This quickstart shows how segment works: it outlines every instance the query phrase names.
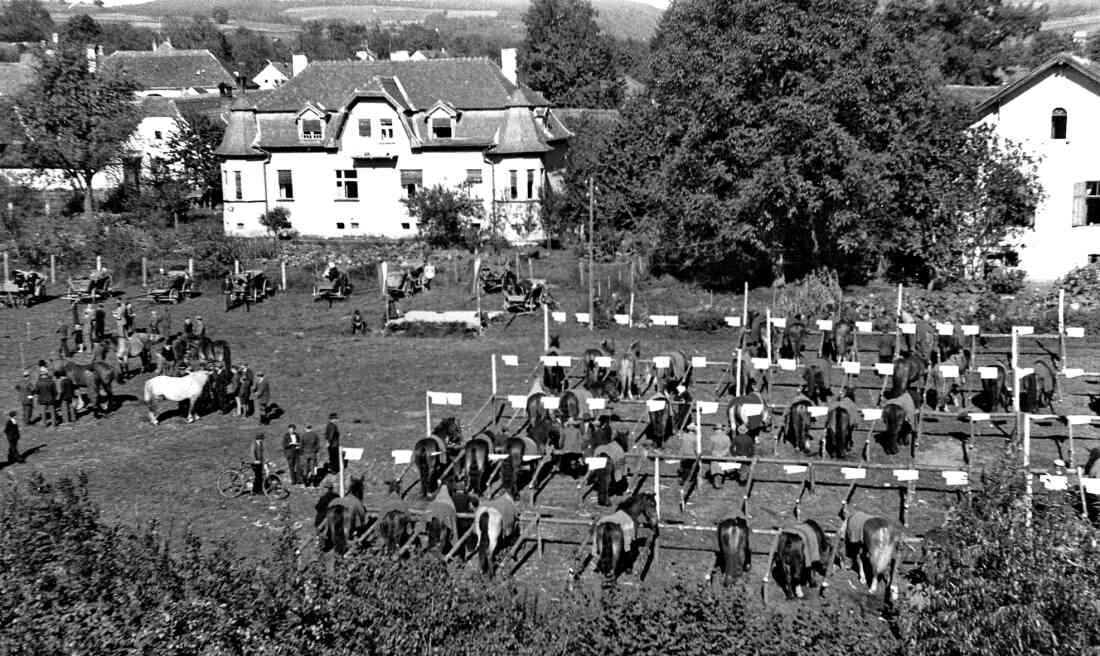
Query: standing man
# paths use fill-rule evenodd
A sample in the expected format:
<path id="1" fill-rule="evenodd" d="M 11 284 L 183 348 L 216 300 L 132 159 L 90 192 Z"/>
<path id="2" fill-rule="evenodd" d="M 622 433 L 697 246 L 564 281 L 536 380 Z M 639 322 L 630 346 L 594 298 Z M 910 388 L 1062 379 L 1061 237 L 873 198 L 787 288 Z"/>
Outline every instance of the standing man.
<path id="1" fill-rule="evenodd" d="M 248 368 L 247 363 L 242 363 L 239 374 L 238 393 L 238 411 L 240 416 L 251 416 L 253 412 L 251 391 L 253 382 L 252 373 Z"/>
<path id="2" fill-rule="evenodd" d="M 334 412 L 329 415 L 328 423 L 325 428 L 325 437 L 328 455 L 328 461 L 325 468 L 331 473 L 336 473 L 340 471 L 339 459 L 341 458 L 340 447 L 340 432 L 337 425 L 338 414 Z"/>
<path id="3" fill-rule="evenodd" d="M 35 387 L 37 400 L 41 410 L 45 427 L 56 426 L 59 420 L 56 409 L 56 402 L 57 398 L 54 381 L 47 372 L 40 372 L 39 377 Z"/>
<path id="4" fill-rule="evenodd" d="M 5 426 L 5 433 L 8 443 L 8 448 L 7 461 L 8 465 L 24 462 L 19 450 L 18 444 L 20 437 L 20 432 L 17 420 L 16 421 L 17 412 L 13 410 L 8 413 L 8 417 Z"/>
<path id="5" fill-rule="evenodd" d="M 78 321 L 74 320 L 72 327 L 72 348 L 77 352 L 83 352 L 84 348 L 83 325 Z"/>
<path id="6" fill-rule="evenodd" d="M 270 393 L 269 384 L 263 372 L 258 373 L 254 391 L 253 398 L 259 406 L 260 410 L 259 420 L 261 424 L 266 424 L 269 422 L 268 413 L 270 402 Z"/>
<path id="7" fill-rule="evenodd" d="M 132 335 L 134 331 L 135 317 L 134 309 L 132 303 L 133 302 L 127 302 L 124 309 L 124 315 L 125 335 L 128 337 Z"/>
<path id="8" fill-rule="evenodd" d="M 116 337 L 124 337 L 127 335 L 126 328 L 125 309 L 121 300 L 116 302 L 116 308 L 112 311 L 112 316 L 114 320 Z"/>
<path id="9" fill-rule="evenodd" d="M 183 323 L 183 334 L 188 337 L 194 334 L 194 327 L 192 321 L 190 317 L 185 317 Z"/>
<path id="10" fill-rule="evenodd" d="M 15 386 L 18 394 L 20 398 L 23 411 L 23 423 L 29 426 L 33 418 L 33 411 L 36 395 L 36 388 L 34 384 L 30 379 L 30 375 L 29 370 L 24 370 L 22 379 Z"/>
<path id="11" fill-rule="evenodd" d="M 303 483 L 308 487 L 316 487 L 318 480 L 316 469 L 320 443 L 318 434 L 313 430 L 312 425 L 307 425 L 305 433 L 301 437 L 301 444 L 302 470 L 304 473 L 304 479 Z"/>
<path id="12" fill-rule="evenodd" d="M 150 319 L 148 331 L 152 337 L 159 337 L 161 334 L 161 328 L 162 318 L 155 308 L 150 310 Z"/>
<path id="13" fill-rule="evenodd" d="M 69 342 L 70 330 L 69 323 L 63 319 L 58 322 L 58 326 L 55 332 L 59 337 L 59 341 L 58 354 L 61 359 L 68 359 L 72 356 L 69 347 Z"/>
<path id="14" fill-rule="evenodd" d="M 73 402 L 75 398 L 75 387 L 73 382 L 64 370 L 61 370 L 61 374 L 57 381 L 58 385 L 58 400 L 62 415 L 67 423 L 75 423 L 76 417 L 73 407 Z"/>
<path id="15" fill-rule="evenodd" d="M 93 323 L 94 312 L 90 306 L 86 306 L 83 315 L 83 343 L 81 346 L 81 352 L 91 352 L 93 347 L 94 340 Z"/>
<path id="16" fill-rule="evenodd" d="M 206 337 L 206 327 L 202 317 L 196 315 L 194 323 L 194 334 L 199 337 Z"/>
<path id="17" fill-rule="evenodd" d="M 103 307 L 102 303 L 98 303 L 94 312 L 93 335 L 93 341 L 98 342 L 102 340 L 104 336 L 105 329 L 106 313 Z"/>
<path id="18" fill-rule="evenodd" d="M 283 449 L 292 485 L 296 485 L 301 483 L 300 461 L 301 443 L 294 424 L 290 424 L 283 438 Z"/>
<path id="19" fill-rule="evenodd" d="M 252 492 L 252 496 L 262 495 L 264 490 L 263 483 L 265 459 L 264 458 L 264 433 L 257 433 L 251 446 L 250 455 L 254 478 Z"/>

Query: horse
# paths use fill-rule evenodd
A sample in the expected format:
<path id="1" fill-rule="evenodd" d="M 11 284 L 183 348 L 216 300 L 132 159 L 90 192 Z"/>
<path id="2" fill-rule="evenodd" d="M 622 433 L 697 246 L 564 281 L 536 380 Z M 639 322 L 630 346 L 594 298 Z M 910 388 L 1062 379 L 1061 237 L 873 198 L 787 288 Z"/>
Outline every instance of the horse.
<path id="1" fill-rule="evenodd" d="M 917 383 L 923 379 L 925 374 L 925 367 L 924 362 L 915 356 L 910 355 L 899 359 L 894 362 L 894 368 L 891 380 L 890 394 L 888 398 L 896 398 L 907 392 Z"/>
<path id="2" fill-rule="evenodd" d="M 752 310 L 747 314 L 745 325 L 742 334 L 742 347 L 749 353 L 749 357 L 768 357 L 767 346 L 763 336 L 766 329 L 766 316 L 756 310 Z"/>
<path id="3" fill-rule="evenodd" d="M 474 530 L 477 537 L 477 549 L 480 572 L 491 578 L 495 572 L 494 556 L 500 543 L 514 537 L 518 531 L 518 523 L 515 502 L 512 496 L 506 494 L 476 509 L 474 519 Z"/>
<path id="4" fill-rule="evenodd" d="M 602 382 L 607 377 L 610 372 L 610 367 L 599 367 L 597 363 L 597 358 L 614 356 L 614 341 L 603 340 L 601 344 L 602 349 L 589 348 L 585 350 L 583 354 L 584 370 L 584 387 L 591 391 L 602 388 Z"/>
<path id="5" fill-rule="evenodd" d="M 552 366 L 547 365 L 543 367 L 542 384 L 543 388 L 552 393 L 560 393 L 565 390 L 568 382 L 564 368 L 555 364 Z M 550 346 L 551 350 L 546 354 L 549 356 L 558 356 L 556 348 L 560 348 L 560 338 L 556 335 L 550 339 Z"/>
<path id="6" fill-rule="evenodd" d="M 761 432 L 771 424 L 771 413 L 766 400 L 763 395 L 758 392 L 753 392 L 732 399 L 727 410 L 728 425 L 734 428 L 737 433 L 747 435 L 755 440 Z M 750 413 L 749 406 L 755 406 Z"/>
<path id="7" fill-rule="evenodd" d="M 604 574 L 604 586 L 612 586 L 620 572 L 624 554 L 636 554 L 634 545 L 637 525 L 641 523 L 652 530 L 654 538 L 658 533 L 656 502 L 653 493 L 642 493 L 633 496 L 619 505 L 615 513 L 600 518 L 595 526 L 592 556 L 597 559 L 596 572 Z"/>
<path id="8" fill-rule="evenodd" d="M 335 550 L 337 554 L 343 555 L 348 551 L 349 543 L 365 530 L 367 522 L 366 510 L 362 502 L 363 492 L 363 478 L 353 477 L 346 495 L 331 501 L 325 510 L 325 518 L 317 529 L 322 541 L 322 552 Z"/>
<path id="9" fill-rule="evenodd" d="M 609 497 L 611 493 L 612 484 L 623 485 L 626 480 L 626 457 L 628 433 L 618 433 L 611 440 L 594 446 L 593 456 L 606 458 L 606 463 L 604 467 L 594 472 L 597 495 L 599 506 L 610 506 Z"/>
<path id="10" fill-rule="evenodd" d="M 486 431 L 474 436 L 463 445 L 459 463 L 467 488 L 472 492 L 479 495 L 483 493 L 488 483 L 489 467 L 489 454 L 493 452 L 496 435 L 490 431 Z"/>
<path id="11" fill-rule="evenodd" d="M 804 349 L 804 342 L 806 335 L 806 326 L 800 319 L 795 319 L 790 321 L 784 330 L 779 351 L 779 357 L 787 359 L 793 359 L 797 360 L 801 355 Z"/>
<path id="12" fill-rule="evenodd" d="M 743 517 L 725 519 L 718 523 L 717 533 L 718 550 L 715 563 L 707 580 L 713 581 L 713 574 L 716 569 L 724 575 L 723 582 L 727 587 L 733 584 L 742 573 L 750 571 L 751 567 L 751 551 L 749 541 L 751 532 L 746 521 Z"/>
<path id="13" fill-rule="evenodd" d="M 576 419 L 580 419 L 591 412 L 587 401 L 594 396 L 586 389 L 582 387 L 566 391 L 560 398 L 559 403 L 559 412 L 563 420 Z"/>
<path id="14" fill-rule="evenodd" d="M 771 565 L 775 579 L 789 599 L 804 597 L 803 588 L 813 586 L 814 582 L 813 575 L 815 571 L 824 577 L 826 565 L 831 557 L 831 548 L 821 527 L 813 519 L 783 528 L 779 537 L 775 554 Z"/>
<path id="15" fill-rule="evenodd" d="M 878 363 L 889 363 L 893 362 L 895 354 L 895 345 L 896 339 L 894 335 L 883 334 L 878 337 Z"/>
<path id="16" fill-rule="evenodd" d="M 199 348 L 200 359 L 205 363 L 215 363 L 230 369 L 232 365 L 231 349 L 228 343 L 224 340 L 210 340 L 204 337 L 200 341 Z"/>
<path id="17" fill-rule="evenodd" d="M 120 382 L 129 376 L 129 359 L 138 358 L 140 362 L 140 372 L 148 371 L 150 361 L 148 341 L 136 333 L 128 337 L 120 335 L 117 340 L 116 353 Z"/>
<path id="18" fill-rule="evenodd" d="M 162 398 L 167 400 L 181 402 L 188 401 L 187 423 L 193 423 L 196 418 L 196 404 L 203 392 L 210 378 L 210 373 L 206 371 L 193 371 L 182 377 L 166 376 L 157 376 L 150 379 L 144 384 L 144 400 L 147 406 L 150 421 L 154 426 L 158 424 L 158 416 L 155 405 L 155 401 Z"/>
<path id="19" fill-rule="evenodd" d="M 909 445 L 909 436 L 913 429 L 913 424 L 915 413 L 915 406 L 911 394 L 905 393 L 900 396 L 889 400 L 884 404 L 882 416 L 885 428 L 881 436 L 881 443 L 886 454 L 893 455 L 898 454 L 898 444 Z"/>
<path id="20" fill-rule="evenodd" d="M 668 358 L 668 367 L 659 367 L 651 361 L 647 368 L 643 390 L 644 394 L 652 385 L 657 393 L 663 393 L 680 394 L 691 385 L 692 371 L 690 358 L 682 351 L 671 351 L 661 353 L 658 357 Z"/>
<path id="21" fill-rule="evenodd" d="M 659 394 L 647 400 L 648 410 L 648 422 L 643 435 L 652 441 L 657 448 L 661 448 L 670 437 L 685 424 L 685 420 L 691 411 L 691 396 L 686 392 L 677 396 L 666 394 Z M 656 406 L 660 406 L 663 400 L 663 406 L 657 409 L 651 409 Z"/>
<path id="22" fill-rule="evenodd" d="M 845 319 L 834 322 L 833 330 L 824 332 L 820 352 L 822 359 L 838 363 L 846 359 L 854 360 L 854 326 L 851 321 Z"/>
<path id="23" fill-rule="evenodd" d="M 993 365 L 996 375 L 992 378 L 981 378 L 982 391 L 973 399 L 975 406 L 986 412 L 992 412 L 999 404 L 1006 413 L 1012 408 L 1011 396 L 1008 391 L 1007 382 L 1008 376 L 1007 369 L 1003 363 L 997 362 Z"/>
<path id="24" fill-rule="evenodd" d="M 893 575 L 896 564 L 896 550 L 901 537 L 901 530 L 892 522 L 884 518 L 857 511 L 846 521 L 845 542 L 845 553 L 851 559 L 853 568 L 869 588 L 870 594 L 875 594 L 878 582 L 882 582 L 885 588 L 886 601 L 891 602 L 894 594 Z"/>
<path id="25" fill-rule="evenodd" d="M 782 432 L 782 439 L 788 442 L 803 453 L 809 453 L 810 427 L 813 421 L 808 410 L 812 401 L 801 395 L 789 406 L 784 418 L 784 424 Z"/>
<path id="26" fill-rule="evenodd" d="M 447 468 L 450 461 L 449 446 L 461 442 L 461 428 L 457 420 L 453 417 L 447 417 L 438 423 L 430 435 L 417 441 L 413 450 L 413 460 L 419 474 L 419 481 L 422 498 L 428 498 L 438 485 L 442 474 Z"/>
<path id="27" fill-rule="evenodd" d="M 449 550 L 453 542 L 458 536 L 456 504 L 447 485 L 443 484 L 439 489 L 435 497 L 428 505 L 422 519 L 424 525 L 425 549 L 438 548 L 442 551 Z"/>
<path id="28" fill-rule="evenodd" d="M 853 435 L 855 426 L 854 418 L 858 412 L 852 397 L 854 392 L 850 388 L 840 402 L 829 410 L 827 417 L 825 439 L 823 445 L 823 449 L 831 458 L 844 459 L 853 445 Z"/>
<path id="29" fill-rule="evenodd" d="M 629 400 L 633 399 L 638 395 L 638 391 L 635 378 L 637 370 L 637 362 L 640 355 L 640 347 L 638 342 L 633 342 L 626 353 L 619 358 L 619 374 L 618 381 L 620 398 Z"/>
<path id="30" fill-rule="evenodd" d="M 1028 413 L 1037 413 L 1044 408 L 1049 410 L 1051 414 L 1055 414 L 1053 406 L 1053 400 L 1055 389 L 1055 374 L 1050 365 L 1044 360 L 1036 360 L 1033 365 L 1033 372 L 1021 379 L 1021 410 Z"/>
<path id="31" fill-rule="evenodd" d="M 802 392 L 817 405 L 826 402 L 831 393 L 830 386 L 830 366 L 825 362 L 811 362 L 806 365 L 803 371 L 803 383 Z"/>
<path id="32" fill-rule="evenodd" d="M 408 540 L 415 528 L 415 524 L 404 508 L 391 508 L 378 519 L 379 525 L 379 533 L 383 541 L 383 548 L 385 553 L 392 554 L 399 550 L 402 545 Z"/>
<path id="33" fill-rule="evenodd" d="M 519 494 L 520 483 L 519 478 L 524 465 L 524 457 L 528 455 L 541 455 L 546 442 L 539 443 L 531 436 L 526 437 L 509 437 L 505 440 L 504 449 L 506 456 L 501 469 L 501 487 L 509 493 L 512 498 L 517 498 Z M 551 422 L 540 424 L 538 431 L 534 431 L 530 435 L 541 435 Z"/>
<path id="34" fill-rule="evenodd" d="M 1085 504 L 1082 512 L 1088 520 L 1093 526 L 1100 527 L 1100 495 L 1085 491 Z M 1094 478 L 1100 477 L 1100 448 L 1092 448 L 1089 452 L 1089 456 L 1083 470 L 1084 476 Z"/>
<path id="35" fill-rule="evenodd" d="M 102 417 L 103 411 L 100 404 L 101 392 L 106 398 L 108 411 L 113 406 L 114 400 L 112 386 L 116 377 L 116 370 L 104 362 L 93 362 L 87 365 L 81 365 L 68 360 L 59 366 L 57 372 L 63 372 L 70 378 L 75 388 L 83 388 L 88 392 L 94 416 L 98 418 Z"/>

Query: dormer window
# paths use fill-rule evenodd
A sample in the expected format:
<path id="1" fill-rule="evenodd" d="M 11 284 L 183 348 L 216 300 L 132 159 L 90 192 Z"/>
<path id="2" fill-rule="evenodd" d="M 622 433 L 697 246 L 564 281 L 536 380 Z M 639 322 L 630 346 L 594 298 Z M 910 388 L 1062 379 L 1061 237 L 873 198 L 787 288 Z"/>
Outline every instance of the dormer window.
<path id="1" fill-rule="evenodd" d="M 302 118 L 300 122 L 301 130 L 301 138 L 304 140 L 313 140 L 320 141 L 323 137 L 323 123 L 320 118 Z"/>
<path id="2" fill-rule="evenodd" d="M 1057 108 L 1053 110 L 1051 117 L 1051 139 L 1062 140 L 1067 139 L 1067 130 L 1068 116 L 1066 110 L 1062 108 Z"/>
<path id="3" fill-rule="evenodd" d="M 428 125 L 432 138 L 437 139 L 449 139 L 454 137 L 456 122 L 459 116 L 457 110 L 450 104 L 442 101 L 438 101 L 427 111 L 427 119 Z"/>
<path id="4" fill-rule="evenodd" d="M 452 120 L 448 117 L 443 117 L 441 118 L 435 118 L 431 119 L 431 128 L 433 137 L 437 139 L 448 139 L 453 137 L 453 131 Z"/>

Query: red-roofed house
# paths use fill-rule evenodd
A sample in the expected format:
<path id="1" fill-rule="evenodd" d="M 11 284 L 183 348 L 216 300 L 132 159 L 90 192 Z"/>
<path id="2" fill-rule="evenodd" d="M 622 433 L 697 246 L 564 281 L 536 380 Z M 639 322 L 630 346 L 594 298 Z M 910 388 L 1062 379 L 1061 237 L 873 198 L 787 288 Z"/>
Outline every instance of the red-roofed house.
<path id="1" fill-rule="evenodd" d="M 368 235 L 395 237 L 414 236 L 417 228 L 400 200 L 427 186 L 463 187 L 485 202 L 487 220 L 495 221 L 503 236 L 516 241 L 541 238 L 540 207 L 547 169 L 555 167 L 571 133 L 559 122 L 548 102 L 539 94 L 516 82 L 514 67 L 503 71 L 486 58 L 466 58 L 417 61 L 315 62 L 254 104 L 243 100 L 233 105 L 219 154 L 222 158 L 225 233 L 258 237 L 266 233 L 258 217 L 272 207 L 287 207 L 293 227 L 304 235 L 330 237 Z"/>

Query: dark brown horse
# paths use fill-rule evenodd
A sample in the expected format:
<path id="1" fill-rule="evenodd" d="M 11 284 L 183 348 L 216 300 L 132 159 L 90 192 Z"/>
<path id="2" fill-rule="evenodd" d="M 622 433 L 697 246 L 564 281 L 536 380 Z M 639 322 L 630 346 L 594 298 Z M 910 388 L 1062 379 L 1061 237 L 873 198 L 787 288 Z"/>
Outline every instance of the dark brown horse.
<path id="1" fill-rule="evenodd" d="M 749 541 L 751 532 L 746 521 L 743 517 L 723 519 L 718 525 L 717 532 L 718 550 L 715 565 L 712 569 L 711 579 L 713 582 L 713 572 L 718 569 L 723 575 L 723 582 L 725 586 L 732 585 L 742 573 L 747 572 L 751 569 L 751 551 Z"/>
<path id="2" fill-rule="evenodd" d="M 853 398 L 854 390 L 848 389 L 841 403 L 831 408 L 827 416 L 824 450 L 830 457 L 838 459 L 846 458 L 853 445 L 853 435 L 857 410 Z"/>
<path id="3" fill-rule="evenodd" d="M 620 504 L 617 511 L 598 520 L 594 534 L 593 555 L 597 559 L 596 572 L 604 574 L 604 586 L 612 586 L 623 568 L 624 555 L 638 555 L 635 546 L 636 530 L 639 524 L 650 528 L 654 537 L 658 534 L 656 503 L 653 493 L 643 493 L 634 496 Z"/>
<path id="4" fill-rule="evenodd" d="M 782 440 L 789 443 L 803 453 L 809 453 L 810 428 L 812 423 L 812 419 L 809 412 L 810 400 L 800 396 L 788 408 L 784 418 L 784 425 L 782 433 Z"/>
<path id="5" fill-rule="evenodd" d="M 488 483 L 489 470 L 489 454 L 493 452 L 494 447 L 497 437 L 494 432 L 487 430 L 482 433 L 474 436 L 463 445 L 460 463 L 463 477 L 469 490 L 476 495 L 482 495 Z"/>
<path id="6" fill-rule="evenodd" d="M 77 389 L 83 388 L 87 391 L 95 418 L 100 418 L 104 411 L 100 402 L 105 399 L 108 411 L 114 406 L 114 400 L 112 386 L 116 379 L 116 370 L 107 363 L 98 361 L 85 365 L 80 365 L 68 360 L 59 365 L 56 373 L 64 372 L 69 378 Z"/>
<path id="7" fill-rule="evenodd" d="M 813 575 L 815 571 L 823 577 L 826 570 L 825 564 L 831 559 L 831 547 L 821 527 L 813 520 L 807 520 L 802 523 L 784 528 L 780 534 L 775 555 L 771 565 L 775 579 L 789 599 L 804 597 L 804 588 L 813 586 L 815 582 Z"/>
<path id="8" fill-rule="evenodd" d="M 821 404 L 826 402 L 831 394 L 831 366 L 825 361 L 808 362 L 803 371 L 803 382 L 802 393 L 816 404 Z"/>
<path id="9" fill-rule="evenodd" d="M 461 443 L 461 428 L 456 418 L 447 416 L 433 430 L 431 435 L 416 442 L 413 451 L 413 460 L 419 473 L 421 494 L 422 498 L 428 498 L 437 488 L 443 475 L 450 463 L 450 449 Z"/>
<path id="10" fill-rule="evenodd" d="M 1044 360 L 1037 360 L 1032 364 L 1033 372 L 1021 378 L 1021 410 L 1028 413 L 1039 413 L 1044 410 L 1048 410 L 1050 414 L 1056 414 L 1053 407 L 1053 399 L 1055 391 L 1055 376 L 1053 368 Z"/>

